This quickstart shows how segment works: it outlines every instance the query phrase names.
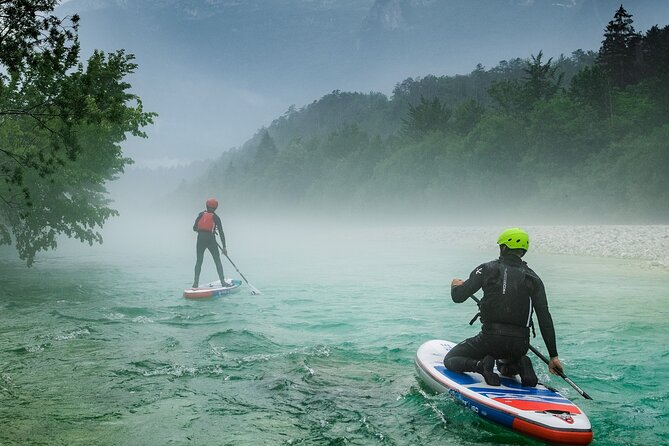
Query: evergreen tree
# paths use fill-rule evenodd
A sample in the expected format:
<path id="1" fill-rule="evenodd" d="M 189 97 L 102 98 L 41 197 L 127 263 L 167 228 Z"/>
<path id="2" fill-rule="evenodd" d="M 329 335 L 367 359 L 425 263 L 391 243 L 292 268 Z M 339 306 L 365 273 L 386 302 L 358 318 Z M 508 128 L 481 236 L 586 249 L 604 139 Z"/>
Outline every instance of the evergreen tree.
<path id="1" fill-rule="evenodd" d="M 507 113 L 520 115 L 524 116 L 529 113 L 537 102 L 550 99 L 560 90 L 564 74 L 558 71 L 559 67 L 552 63 L 552 58 L 545 63 L 542 62 L 543 53 L 541 50 L 537 56 L 532 55 L 530 60 L 525 61 L 524 76 L 522 80 L 512 79 L 507 79 L 493 83 L 487 92 L 498 106 Z"/>
<path id="2" fill-rule="evenodd" d="M 265 166 L 271 162 L 276 155 L 278 151 L 275 143 L 273 139 L 267 130 L 263 128 L 262 132 L 262 136 L 260 142 L 257 147 L 256 156 L 256 162 L 261 165 Z"/>
<path id="3" fill-rule="evenodd" d="M 431 100 L 426 99 L 425 97 L 421 96 L 419 104 L 415 106 L 410 104 L 408 114 L 408 118 L 403 119 L 403 133 L 410 138 L 419 138 L 431 132 L 442 131 L 446 130 L 451 115 L 451 111 L 436 97 Z"/>
<path id="4" fill-rule="evenodd" d="M 450 124 L 451 128 L 457 133 L 461 135 L 467 135 L 478 123 L 484 114 L 485 108 L 475 100 L 471 99 L 463 102 L 455 108 Z"/>
<path id="5" fill-rule="evenodd" d="M 647 87 L 658 106 L 658 109 L 665 119 L 669 118 L 669 25 L 662 28 L 655 26 L 648 31 L 641 44 L 643 59 L 643 63 L 640 70 Z"/>
<path id="6" fill-rule="evenodd" d="M 613 98 L 609 80 L 599 65 L 583 68 L 577 75 L 572 78 L 569 93 L 572 98 L 580 104 L 592 107 L 600 117 L 612 117 L 613 113 Z"/>
<path id="7" fill-rule="evenodd" d="M 632 17 L 621 5 L 615 14 L 613 20 L 609 22 L 605 29 L 604 39 L 600 48 L 597 63 L 602 67 L 616 87 L 622 88 L 634 82 L 634 65 L 640 40 L 640 35 L 634 30 Z"/>
<path id="8" fill-rule="evenodd" d="M 528 61 L 527 66 L 524 70 L 526 74 L 524 88 L 527 101 L 532 104 L 540 100 L 546 100 L 550 99 L 560 90 L 564 74 L 558 71 L 558 66 L 552 63 L 552 57 L 544 64 L 542 62 L 543 53 L 541 50 L 536 57 L 533 54 L 530 61 Z"/>

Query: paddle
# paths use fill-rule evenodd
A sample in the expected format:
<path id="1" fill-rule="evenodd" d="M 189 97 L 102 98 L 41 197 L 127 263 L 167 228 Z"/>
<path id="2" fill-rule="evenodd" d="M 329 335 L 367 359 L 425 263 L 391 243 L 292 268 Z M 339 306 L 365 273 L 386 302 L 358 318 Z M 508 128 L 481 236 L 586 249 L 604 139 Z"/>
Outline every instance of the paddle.
<path id="1" fill-rule="evenodd" d="M 562 378 L 571 386 L 582 396 L 587 399 L 593 400 L 591 397 L 560 370 L 555 369 L 555 372 Z M 549 359 L 545 357 L 542 353 L 533 346 L 529 344 L 529 349 L 538 357 L 544 362 L 548 365 L 549 363 Z M 480 299 L 473 295 L 469 297 L 474 300 L 480 308 Z"/>
<path id="2" fill-rule="evenodd" d="M 247 280 L 234 263 L 223 249 L 220 244 L 216 242 L 218 247 L 227 259 L 232 265 L 240 275 L 247 284 L 251 290 L 252 295 L 261 295 L 262 293 Z"/>

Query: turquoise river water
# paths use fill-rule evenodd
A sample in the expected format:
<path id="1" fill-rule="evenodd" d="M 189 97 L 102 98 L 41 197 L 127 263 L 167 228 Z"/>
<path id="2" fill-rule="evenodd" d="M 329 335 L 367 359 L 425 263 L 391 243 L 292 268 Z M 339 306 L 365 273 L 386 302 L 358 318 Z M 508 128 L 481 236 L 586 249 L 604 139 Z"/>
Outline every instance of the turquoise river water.
<path id="1" fill-rule="evenodd" d="M 458 244 L 418 228 L 321 230 L 263 232 L 240 226 L 227 231 L 230 255 L 247 278 L 264 293 L 256 297 L 245 287 L 240 293 L 210 301 L 186 301 L 181 294 L 192 278 L 194 238 L 158 231 L 161 237 L 109 238 L 103 247 L 83 249 L 67 243 L 57 252 L 41 255 L 35 267 L 28 269 L 7 250 L 0 259 L 0 444 L 93 445 L 533 445 L 541 444 L 483 420 L 445 395 L 433 395 L 417 382 L 413 361 L 418 345 L 432 338 L 460 340 L 478 331 L 467 323 L 475 312 L 474 303 L 453 304 L 448 293 L 451 277 L 466 277 L 475 266 L 496 256 L 494 242 L 487 251 L 475 243 Z M 529 253 L 526 260 L 544 278 L 558 337 L 558 347 L 568 375 L 595 399 L 586 401 L 533 357 L 539 376 L 578 404 L 592 420 L 595 445 L 669 445 L 669 272 L 626 260 Z M 205 256 L 204 281 L 215 276 L 211 259 Z M 225 263 L 227 277 L 240 277 Z M 539 336 L 532 344 L 546 351 Z"/>

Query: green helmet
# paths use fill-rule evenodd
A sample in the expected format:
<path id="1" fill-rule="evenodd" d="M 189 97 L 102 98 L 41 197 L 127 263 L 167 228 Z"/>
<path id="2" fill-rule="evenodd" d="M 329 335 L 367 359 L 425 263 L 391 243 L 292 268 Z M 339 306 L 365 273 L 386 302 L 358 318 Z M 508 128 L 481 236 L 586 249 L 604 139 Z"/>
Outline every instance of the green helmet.
<path id="1" fill-rule="evenodd" d="M 498 239 L 497 244 L 506 246 L 510 249 L 524 249 L 526 252 L 529 248 L 529 235 L 525 231 L 521 229 L 516 227 L 507 229 L 501 233 Z"/>

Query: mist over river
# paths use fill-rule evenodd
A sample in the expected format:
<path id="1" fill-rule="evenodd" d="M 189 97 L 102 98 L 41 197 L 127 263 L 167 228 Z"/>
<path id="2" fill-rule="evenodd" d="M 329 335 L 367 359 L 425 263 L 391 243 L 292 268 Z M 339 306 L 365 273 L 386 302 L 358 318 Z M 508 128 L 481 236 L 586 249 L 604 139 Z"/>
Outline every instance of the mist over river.
<path id="1" fill-rule="evenodd" d="M 181 294 L 190 285 L 195 258 L 195 236 L 190 230 L 194 215 L 149 229 L 130 229 L 111 222 L 103 246 L 83 247 L 64 241 L 57 251 L 39 255 L 36 266 L 28 269 L 6 248 L 0 255 L 0 444 L 89 445 L 493 445 L 540 444 L 481 419 L 446 396 L 429 393 L 416 379 L 413 361 L 417 348 L 428 339 L 462 340 L 479 330 L 467 324 L 476 311 L 474 303 L 453 304 L 449 292 L 452 277 L 466 278 L 474 266 L 497 257 L 496 238 L 502 227 L 368 226 L 224 222 L 229 253 L 246 278 L 264 294 L 252 296 L 247 286 L 236 294 L 209 301 L 187 301 Z M 525 260 L 544 280 L 558 338 L 558 349 L 568 375 L 594 398 L 586 401 L 533 357 L 539 378 L 576 402 L 592 421 L 595 445 L 656 445 L 669 443 L 669 313 L 668 226 L 620 226 L 528 227 L 533 244 Z M 216 276 L 212 260 L 206 253 L 201 282 Z M 228 263 L 223 263 L 227 277 L 240 278 Z M 545 352 L 540 335 L 532 344 Z"/>

